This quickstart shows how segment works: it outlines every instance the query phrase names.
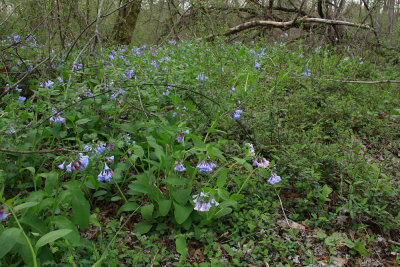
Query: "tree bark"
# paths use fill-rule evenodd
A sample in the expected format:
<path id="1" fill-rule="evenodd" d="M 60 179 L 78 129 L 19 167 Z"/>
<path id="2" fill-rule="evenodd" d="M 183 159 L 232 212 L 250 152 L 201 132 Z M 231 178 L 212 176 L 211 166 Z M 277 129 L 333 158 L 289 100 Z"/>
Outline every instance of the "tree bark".
<path id="1" fill-rule="evenodd" d="M 394 25 L 394 10 L 395 0 L 391 0 L 389 1 L 389 5 L 388 20 L 389 20 L 388 29 L 389 38 L 391 39 Z"/>
<path id="2" fill-rule="evenodd" d="M 129 45 L 131 42 L 136 24 L 141 8 L 142 0 L 130 0 L 130 3 L 124 7 L 120 9 L 118 18 L 114 28 L 115 34 L 115 40 L 118 44 L 123 45 Z"/>

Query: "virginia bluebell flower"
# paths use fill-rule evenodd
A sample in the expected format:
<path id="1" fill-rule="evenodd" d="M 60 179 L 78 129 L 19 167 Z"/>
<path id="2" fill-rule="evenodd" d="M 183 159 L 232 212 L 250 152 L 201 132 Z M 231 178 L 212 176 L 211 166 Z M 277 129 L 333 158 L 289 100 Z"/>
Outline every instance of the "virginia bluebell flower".
<path id="1" fill-rule="evenodd" d="M 311 75 L 311 73 L 309 68 L 307 67 L 305 67 L 304 69 L 305 71 L 301 74 L 306 77 L 312 76 Z"/>
<path id="2" fill-rule="evenodd" d="M 199 74 L 197 78 L 195 79 L 201 82 L 203 82 L 209 78 L 203 74 Z"/>
<path id="3" fill-rule="evenodd" d="M 124 74 L 121 75 L 125 78 L 127 78 L 131 79 L 133 77 L 134 71 L 132 70 L 127 69 Z"/>
<path id="4" fill-rule="evenodd" d="M 114 174 L 112 170 L 108 167 L 106 163 L 105 162 L 105 166 L 103 170 L 98 176 L 98 181 L 101 182 L 105 181 L 108 182 L 111 180 L 113 174 Z"/>
<path id="5" fill-rule="evenodd" d="M 270 162 L 264 158 L 263 159 L 261 163 L 259 161 L 258 163 L 258 158 L 255 158 L 253 161 L 253 166 L 256 166 L 262 168 L 267 168 L 269 166 Z"/>
<path id="6" fill-rule="evenodd" d="M 269 183 L 273 185 L 279 183 L 281 181 L 281 177 L 279 175 L 278 177 L 276 173 L 272 173 L 269 179 L 268 178 L 268 183 Z"/>
<path id="7" fill-rule="evenodd" d="M 250 143 L 246 143 L 246 145 L 249 149 L 249 155 L 253 156 L 254 158 L 255 154 L 255 151 L 253 146 L 254 145 Z"/>
<path id="8" fill-rule="evenodd" d="M 70 164 L 66 166 L 66 171 L 68 172 L 72 172 L 72 161 Z M 75 167 L 74 168 L 75 170 Z"/>
<path id="9" fill-rule="evenodd" d="M 201 172 L 205 172 L 209 173 L 213 171 L 213 168 L 217 167 L 216 166 L 214 162 L 208 163 L 204 160 L 200 162 L 196 167 Z"/>
<path id="10" fill-rule="evenodd" d="M 54 82 L 53 82 L 49 80 L 50 81 L 48 81 L 44 83 L 44 87 L 48 89 L 52 89 L 54 84 Z"/>
<path id="11" fill-rule="evenodd" d="M 236 110 L 233 115 L 233 119 L 235 119 L 235 120 L 240 118 L 241 114 L 243 111 L 241 110 Z"/>
<path id="12" fill-rule="evenodd" d="M 83 154 L 81 153 L 79 153 L 80 157 L 79 162 L 80 167 L 79 167 L 81 171 L 85 170 L 89 164 L 89 156 L 83 156 Z"/>
<path id="13" fill-rule="evenodd" d="M 59 115 L 61 113 L 57 113 L 57 112 L 54 108 L 52 112 L 53 116 L 50 117 L 49 121 L 52 122 L 59 124 L 61 123 L 65 123 L 66 121 L 67 120 Z M 56 114 L 58 115 L 53 115 Z"/>
<path id="14" fill-rule="evenodd" d="M 5 214 L 5 210 L 3 206 L 1 206 L 0 209 L 0 221 L 3 220 L 5 220 L 7 218 L 8 214 Z"/>
<path id="15" fill-rule="evenodd" d="M 151 63 L 151 65 L 155 68 L 159 68 L 159 66 L 156 61 L 152 60 Z"/>
<path id="16" fill-rule="evenodd" d="M 114 160 L 114 156 L 111 156 L 106 159 L 106 160 L 108 164 L 111 164 Z"/>
<path id="17" fill-rule="evenodd" d="M 5 134 L 14 134 L 16 132 L 14 126 L 11 124 L 10 123 L 9 130 L 5 131 Z"/>
<path id="18" fill-rule="evenodd" d="M 209 211 L 212 206 L 218 206 L 219 204 L 211 195 L 205 194 L 202 192 L 198 195 L 193 195 L 192 197 L 195 204 L 194 210 L 200 211 L 202 212 Z"/>
<path id="19" fill-rule="evenodd" d="M 80 63 L 78 64 L 75 62 L 74 61 L 73 66 L 74 70 L 81 70 L 83 67 L 84 66 Z"/>
<path id="20" fill-rule="evenodd" d="M 64 170 L 65 166 L 65 160 L 63 163 L 57 166 L 59 169 Z"/>
<path id="21" fill-rule="evenodd" d="M 175 161 L 175 165 L 176 165 L 174 169 L 176 171 L 182 172 L 186 170 L 187 169 L 183 166 L 183 162 L 181 161 L 182 162 Z"/>

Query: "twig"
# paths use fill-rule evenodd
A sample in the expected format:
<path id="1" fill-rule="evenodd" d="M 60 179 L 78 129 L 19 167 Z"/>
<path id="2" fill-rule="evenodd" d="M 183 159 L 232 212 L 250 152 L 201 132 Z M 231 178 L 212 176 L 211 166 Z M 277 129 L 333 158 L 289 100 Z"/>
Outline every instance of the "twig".
<path id="1" fill-rule="evenodd" d="M 16 6 L 11 12 L 5 20 L 0 23 L 0 27 L 8 20 L 17 8 L 20 8 L 18 7 L 22 4 L 20 4 Z"/>
<path id="2" fill-rule="evenodd" d="M 280 202 L 281 208 L 283 212 L 283 214 L 285 218 L 286 222 L 289 227 L 291 227 L 285 212 L 284 209 L 281 199 L 278 193 L 277 195 L 278 197 Z"/>
<path id="3" fill-rule="evenodd" d="M 86 31 L 87 30 L 97 22 L 97 17 L 96 19 L 86 26 L 86 27 L 77 37 L 72 44 L 70 48 L 65 57 L 64 61 L 66 62 L 68 58 L 74 47 L 78 41 L 81 37 Z M 123 5 L 108 13 L 104 15 L 101 15 L 100 18 L 104 18 L 118 11 L 123 8 L 135 0 L 131 0 L 129 1 L 128 1 Z"/>
<path id="4" fill-rule="evenodd" d="M 101 59 L 102 61 L 103 80 L 103 83 L 106 83 L 106 78 L 105 67 L 104 69 L 105 64 L 103 50 L 101 39 L 99 33 L 99 27 L 101 18 L 101 14 L 103 6 L 104 0 L 101 0 L 98 10 L 96 26 L 95 31 L 95 38 L 92 52 L 96 51 L 95 50 L 96 45 L 97 41 L 99 43 Z"/>
<path id="5" fill-rule="evenodd" d="M 388 240 L 388 242 L 395 245 L 400 246 L 400 243 L 392 240 Z"/>
<path id="6" fill-rule="evenodd" d="M 86 151 L 72 150 L 68 148 L 73 148 L 78 146 L 76 145 L 73 146 L 68 147 L 64 148 L 61 148 L 50 150 L 29 151 L 23 151 L 4 149 L 0 148 L 0 151 L 3 152 L 21 154 L 41 154 L 59 152 L 74 152 L 81 153 Z"/>
<path id="7" fill-rule="evenodd" d="M 93 39 L 94 37 L 95 39 L 95 34 L 85 45 L 82 50 L 81 50 L 77 56 L 74 61 L 74 63 L 77 62 L 80 57 L 82 53 L 88 46 Z M 69 77 L 66 87 L 65 94 L 65 98 L 63 99 L 66 99 L 68 90 L 71 82 L 72 75 L 70 72 Z M 74 65 L 71 70 L 72 72 L 74 69 Z"/>
<path id="8" fill-rule="evenodd" d="M 49 57 L 42 61 L 37 65 L 29 71 L 25 73 L 21 79 L 20 79 L 15 83 L 7 89 L 0 95 L 0 99 L 5 95 L 11 90 L 15 88 L 15 86 L 16 86 L 21 82 L 31 73 L 35 70 L 41 65 L 45 62 L 51 58 Z"/>
<path id="9" fill-rule="evenodd" d="M 142 103 L 140 92 L 138 86 L 136 86 L 137 91 L 138 93 L 139 101 L 143 111 L 144 112 L 147 119 L 149 119 L 149 117 L 148 117 L 146 112 Z M 135 79 L 136 81 L 136 76 Z"/>

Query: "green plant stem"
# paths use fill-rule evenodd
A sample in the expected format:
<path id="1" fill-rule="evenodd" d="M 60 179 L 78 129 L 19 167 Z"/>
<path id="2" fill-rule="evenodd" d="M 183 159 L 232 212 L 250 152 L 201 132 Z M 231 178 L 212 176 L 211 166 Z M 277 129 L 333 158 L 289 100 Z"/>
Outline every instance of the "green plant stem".
<path id="1" fill-rule="evenodd" d="M 254 169 L 253 169 L 251 173 L 250 173 L 246 179 L 237 193 L 237 194 L 241 194 L 240 193 L 249 179 L 257 168 L 256 168 Z"/>
<path id="2" fill-rule="evenodd" d="M 33 262 L 34 267 L 36 267 L 38 266 L 36 256 L 36 254 L 30 241 L 28 237 L 24 231 L 17 217 L 12 208 L 5 203 L 11 212 L 15 220 L 18 225 L 18 226 L 21 230 L 25 238 L 29 248 L 32 256 Z"/>
<path id="3" fill-rule="evenodd" d="M 113 179 L 114 180 L 114 184 L 115 184 L 122 197 L 127 204 L 128 202 L 128 200 L 127 199 L 120 188 L 117 182 Z"/>

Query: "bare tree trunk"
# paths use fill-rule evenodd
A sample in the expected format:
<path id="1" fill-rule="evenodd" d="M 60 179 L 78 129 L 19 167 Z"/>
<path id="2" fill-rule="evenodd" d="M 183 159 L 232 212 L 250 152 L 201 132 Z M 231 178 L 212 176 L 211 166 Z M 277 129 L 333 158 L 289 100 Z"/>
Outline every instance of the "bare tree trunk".
<path id="1" fill-rule="evenodd" d="M 390 39 L 391 39 L 394 25 L 394 8 L 395 0 L 390 0 L 389 3 L 389 7 L 388 18 L 389 22 L 388 27 L 388 34 Z"/>
<path id="2" fill-rule="evenodd" d="M 130 44 L 136 24 L 141 8 L 142 0 L 134 0 L 128 4 L 124 7 L 120 9 L 116 24 L 114 28 L 115 34 L 115 39 L 117 43 L 122 45 L 126 45 Z"/>
<path id="3" fill-rule="evenodd" d="M 381 8 L 380 4 L 380 0 L 377 0 L 376 6 L 377 4 L 376 16 L 376 20 L 375 25 L 376 31 L 379 37 L 380 35 L 380 12 Z"/>

